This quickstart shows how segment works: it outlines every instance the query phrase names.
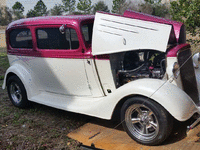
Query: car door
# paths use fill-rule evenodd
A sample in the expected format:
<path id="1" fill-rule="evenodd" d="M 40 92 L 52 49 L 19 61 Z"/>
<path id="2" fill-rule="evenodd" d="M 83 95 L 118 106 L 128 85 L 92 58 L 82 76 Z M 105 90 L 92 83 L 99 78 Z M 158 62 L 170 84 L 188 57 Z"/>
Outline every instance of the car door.
<path id="1" fill-rule="evenodd" d="M 82 52 L 82 46 L 80 41 L 79 34 L 75 28 L 68 26 L 63 34 L 59 30 L 60 25 L 51 25 L 45 26 L 43 25 L 35 27 L 33 30 L 35 37 L 36 44 L 34 48 L 35 50 L 34 59 L 29 60 L 29 67 L 32 73 L 32 75 L 36 82 L 37 82 L 38 88 L 41 92 L 47 92 L 75 96 L 90 96 L 91 92 L 89 87 L 87 75 L 85 71 L 84 60 L 84 56 Z"/>

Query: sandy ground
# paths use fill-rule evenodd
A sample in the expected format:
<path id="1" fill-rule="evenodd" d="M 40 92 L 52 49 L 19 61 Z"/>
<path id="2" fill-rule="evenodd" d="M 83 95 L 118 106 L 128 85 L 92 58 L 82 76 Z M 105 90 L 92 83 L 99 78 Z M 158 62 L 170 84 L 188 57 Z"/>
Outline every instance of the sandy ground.
<path id="1" fill-rule="evenodd" d="M 0 30 L 0 47 L 6 47 L 5 34 L 5 30 Z"/>

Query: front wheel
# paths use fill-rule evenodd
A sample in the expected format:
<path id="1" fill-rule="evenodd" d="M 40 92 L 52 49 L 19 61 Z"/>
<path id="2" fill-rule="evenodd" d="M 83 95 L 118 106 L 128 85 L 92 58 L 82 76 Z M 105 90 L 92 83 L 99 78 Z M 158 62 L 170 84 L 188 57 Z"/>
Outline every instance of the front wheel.
<path id="1" fill-rule="evenodd" d="M 123 105 L 121 111 L 121 119 L 124 130 L 126 131 L 131 138 L 138 142 L 142 144 L 149 145 L 157 145 L 162 143 L 170 134 L 173 127 L 173 119 L 170 115 L 162 106 L 155 102 L 147 98 L 141 97 L 135 97 L 128 99 Z"/>
<path id="2" fill-rule="evenodd" d="M 25 88 L 21 80 L 16 76 L 12 76 L 8 78 L 7 83 L 7 87 L 8 95 L 10 99 L 14 106 L 21 108 L 24 108 L 28 106 L 29 105 L 29 101 L 27 100 L 27 96 Z"/>

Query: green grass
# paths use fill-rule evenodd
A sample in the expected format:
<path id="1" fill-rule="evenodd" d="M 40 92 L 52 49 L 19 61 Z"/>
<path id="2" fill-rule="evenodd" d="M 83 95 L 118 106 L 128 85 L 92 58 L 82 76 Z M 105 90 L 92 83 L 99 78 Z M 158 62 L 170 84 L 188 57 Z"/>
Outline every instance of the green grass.
<path id="1" fill-rule="evenodd" d="M 5 54 L 7 50 L 6 47 L 0 47 L 0 52 L 5 52 Z"/>
<path id="2" fill-rule="evenodd" d="M 0 48 L 0 80 L 3 80 L 4 79 L 4 75 L 6 71 L 6 70 L 9 66 L 9 62 L 7 57 L 6 48 Z"/>

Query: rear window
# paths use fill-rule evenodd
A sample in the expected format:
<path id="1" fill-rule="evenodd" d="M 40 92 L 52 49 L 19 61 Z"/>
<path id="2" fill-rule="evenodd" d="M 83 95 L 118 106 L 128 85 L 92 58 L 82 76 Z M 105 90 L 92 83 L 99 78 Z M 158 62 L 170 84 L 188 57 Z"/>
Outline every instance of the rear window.
<path id="1" fill-rule="evenodd" d="M 30 48 L 34 47 L 32 45 L 32 37 L 30 29 L 15 29 L 11 31 L 10 34 L 9 33 L 11 47 L 16 48 Z"/>
<path id="2" fill-rule="evenodd" d="M 40 28 L 36 30 L 37 40 L 37 47 L 41 49 L 69 49 L 67 50 L 78 49 L 79 47 L 79 42 L 77 34 L 75 30 L 70 28 L 68 28 L 66 29 L 64 34 L 62 34 L 59 30 L 59 28 Z"/>

